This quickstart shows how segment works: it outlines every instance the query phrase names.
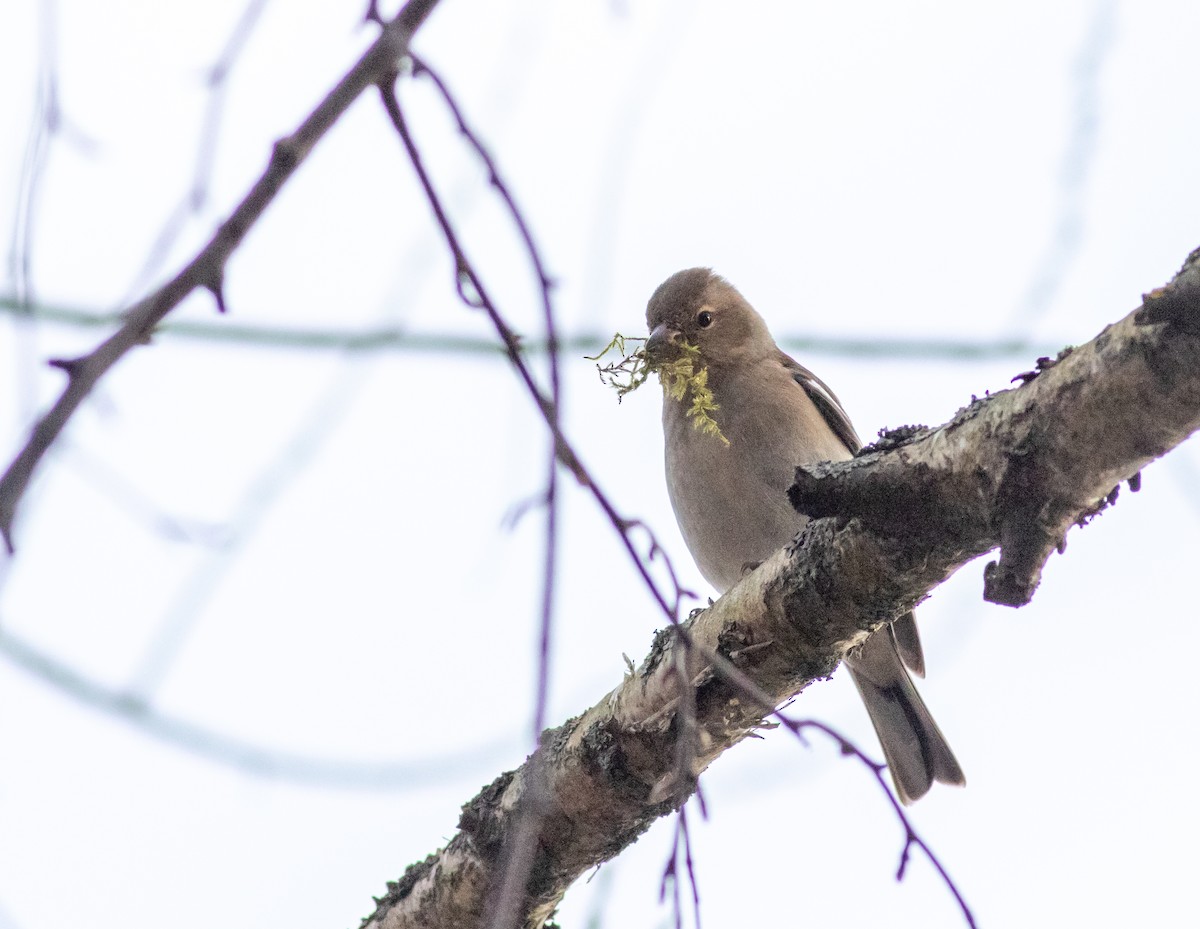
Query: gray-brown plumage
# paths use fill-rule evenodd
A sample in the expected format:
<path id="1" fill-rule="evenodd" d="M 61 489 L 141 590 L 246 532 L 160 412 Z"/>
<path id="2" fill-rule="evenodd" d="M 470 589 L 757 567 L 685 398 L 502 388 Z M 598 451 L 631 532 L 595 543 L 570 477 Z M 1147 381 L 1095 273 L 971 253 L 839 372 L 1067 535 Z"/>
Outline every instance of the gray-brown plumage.
<path id="1" fill-rule="evenodd" d="M 667 485 L 680 530 L 703 576 L 722 594 L 753 567 L 790 541 L 807 520 L 790 506 L 786 493 L 798 464 L 847 459 L 862 445 L 839 401 L 824 383 L 777 347 L 764 321 L 733 286 L 706 268 L 694 268 L 674 274 L 657 289 L 646 308 L 650 336 L 645 348 L 651 361 L 669 361 L 681 354 L 680 341 L 697 346 L 717 408 L 713 416 L 728 444 L 696 428 L 685 403 L 664 394 L 663 420 Z M 913 615 L 909 614 L 875 635 L 845 660 L 878 735 L 899 795 L 906 804 L 923 796 L 934 782 L 964 784 L 962 771 L 904 667 L 923 677 L 924 660 Z"/>

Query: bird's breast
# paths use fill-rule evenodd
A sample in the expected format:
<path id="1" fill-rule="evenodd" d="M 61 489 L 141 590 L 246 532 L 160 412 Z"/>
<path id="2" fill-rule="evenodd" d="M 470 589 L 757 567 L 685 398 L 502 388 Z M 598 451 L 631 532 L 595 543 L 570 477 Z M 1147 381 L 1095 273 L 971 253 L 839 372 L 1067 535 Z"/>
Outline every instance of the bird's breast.
<path id="1" fill-rule="evenodd" d="M 795 383 L 781 393 L 779 402 L 740 402 L 736 392 L 719 399 L 714 416 L 729 445 L 695 428 L 682 404 L 665 397 L 663 417 L 668 490 L 681 533 L 703 576 L 721 592 L 736 584 L 747 567 L 760 563 L 791 540 L 807 520 L 794 510 L 786 496 L 797 466 L 822 460 L 848 458 L 849 453 Z"/>
<path id="2" fill-rule="evenodd" d="M 792 481 L 795 465 L 785 453 L 775 450 L 766 455 L 753 453 L 733 432 L 728 447 L 714 436 L 704 435 L 687 422 L 667 442 L 667 486 L 681 533 L 703 576 L 721 593 L 737 582 L 747 567 L 756 565 L 789 541 L 806 520 L 792 508 L 785 494 Z"/>

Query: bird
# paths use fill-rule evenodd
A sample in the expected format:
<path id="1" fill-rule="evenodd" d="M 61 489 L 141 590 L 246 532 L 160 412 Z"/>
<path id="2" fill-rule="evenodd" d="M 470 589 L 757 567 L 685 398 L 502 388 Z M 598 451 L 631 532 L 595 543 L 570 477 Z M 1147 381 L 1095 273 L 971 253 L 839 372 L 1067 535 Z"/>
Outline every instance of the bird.
<path id="1" fill-rule="evenodd" d="M 794 509 L 786 496 L 797 465 L 850 459 L 863 446 L 841 402 L 825 383 L 778 347 L 764 319 L 730 283 L 707 268 L 692 268 L 674 273 L 655 290 L 646 307 L 649 335 L 642 349 L 651 370 L 686 356 L 706 370 L 705 388 L 713 395 L 709 414 L 717 429 L 698 429 L 688 400 L 664 387 L 662 416 L 666 483 L 679 530 L 702 576 L 722 594 L 753 568 L 792 540 L 808 520 Z M 844 659 L 878 737 L 899 798 L 907 805 L 928 793 L 933 782 L 965 785 L 962 769 L 908 674 L 924 677 L 924 657 L 912 612 L 878 630 Z"/>

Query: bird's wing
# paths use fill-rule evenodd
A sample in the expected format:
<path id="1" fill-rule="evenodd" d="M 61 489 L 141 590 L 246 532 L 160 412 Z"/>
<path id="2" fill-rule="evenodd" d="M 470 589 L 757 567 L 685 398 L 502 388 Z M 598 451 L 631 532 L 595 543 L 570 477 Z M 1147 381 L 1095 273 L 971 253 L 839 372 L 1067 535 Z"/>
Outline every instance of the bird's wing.
<path id="1" fill-rule="evenodd" d="M 789 372 L 796 383 L 803 389 L 822 415 L 831 429 L 846 446 L 851 453 L 856 453 L 863 445 L 841 403 L 831 389 L 813 373 L 780 350 L 779 361 Z"/>
<path id="2" fill-rule="evenodd" d="M 797 384 L 801 386 L 833 431 L 852 453 L 857 452 L 863 445 L 836 395 L 817 376 L 781 351 L 780 360 Z M 905 665 L 919 677 L 924 677 L 925 671 L 923 652 L 913 614 L 909 612 L 895 621 L 891 627 L 894 644 Z"/>

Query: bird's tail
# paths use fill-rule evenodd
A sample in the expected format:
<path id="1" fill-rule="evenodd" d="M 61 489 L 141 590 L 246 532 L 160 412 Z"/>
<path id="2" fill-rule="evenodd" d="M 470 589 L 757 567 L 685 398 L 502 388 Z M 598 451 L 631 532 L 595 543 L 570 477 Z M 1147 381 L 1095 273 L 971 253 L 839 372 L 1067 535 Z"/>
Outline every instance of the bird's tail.
<path id="1" fill-rule="evenodd" d="M 965 777 L 950 748 L 915 687 L 899 656 L 895 638 L 890 627 L 872 635 L 857 654 L 847 657 L 846 662 L 879 738 L 887 764 L 902 802 L 911 803 L 926 794 L 934 781 L 960 785 L 965 784 Z"/>

